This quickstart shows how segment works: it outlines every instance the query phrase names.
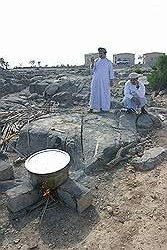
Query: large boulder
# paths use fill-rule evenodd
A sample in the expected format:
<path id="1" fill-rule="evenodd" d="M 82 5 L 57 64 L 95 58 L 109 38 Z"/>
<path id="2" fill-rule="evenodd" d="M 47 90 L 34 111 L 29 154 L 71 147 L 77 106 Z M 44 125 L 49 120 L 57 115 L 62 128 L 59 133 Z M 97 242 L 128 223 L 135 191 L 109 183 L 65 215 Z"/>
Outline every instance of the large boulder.
<path id="1" fill-rule="evenodd" d="M 72 103 L 72 97 L 71 93 L 67 92 L 60 92 L 52 96 L 51 100 L 57 103 L 58 102 L 59 104 L 63 104 L 64 107 L 69 107 Z"/>
<path id="2" fill-rule="evenodd" d="M 19 138 L 19 139 L 16 143 L 16 147 L 19 151 L 20 152 L 25 155 L 29 155 L 41 150 L 49 148 L 60 148 L 61 146 L 61 140 L 58 136 L 54 136 L 50 133 L 49 133 L 48 129 L 43 127 L 42 124 L 38 124 L 37 128 L 36 126 L 29 127 L 25 126 L 21 131 Z"/>
<path id="3" fill-rule="evenodd" d="M 148 114 L 141 114 L 137 117 L 136 122 L 137 131 L 141 133 L 146 133 L 152 131 L 154 129 L 160 128 L 162 125 L 162 121 L 156 116 L 151 113 L 146 113 Z"/>
<path id="4" fill-rule="evenodd" d="M 43 93 L 45 89 L 49 84 L 48 82 L 44 80 L 45 81 L 40 82 L 38 81 L 30 84 L 29 89 L 30 93 L 36 93 L 42 95 L 43 95 Z"/>
<path id="5" fill-rule="evenodd" d="M 82 119 L 81 114 L 69 111 L 65 113 L 58 113 L 54 116 L 34 121 L 29 126 L 29 128 L 25 127 L 22 130 L 17 143 L 17 148 L 22 154 L 28 155 L 46 148 L 58 148 L 66 151 L 70 154 L 72 166 L 70 171 L 79 171 L 84 169 L 87 173 L 100 166 L 105 164 L 114 158 L 116 153 L 121 145 L 126 145 L 136 140 L 137 135 L 136 130 L 133 131 L 128 128 L 119 128 L 119 119 L 112 113 L 101 113 L 85 115 L 83 119 L 83 129 L 82 126 Z"/>
<path id="6" fill-rule="evenodd" d="M 58 92 L 59 92 L 60 86 L 59 87 L 59 82 L 57 79 L 57 81 L 48 85 L 45 89 L 43 93 L 44 98 L 49 99 Z"/>

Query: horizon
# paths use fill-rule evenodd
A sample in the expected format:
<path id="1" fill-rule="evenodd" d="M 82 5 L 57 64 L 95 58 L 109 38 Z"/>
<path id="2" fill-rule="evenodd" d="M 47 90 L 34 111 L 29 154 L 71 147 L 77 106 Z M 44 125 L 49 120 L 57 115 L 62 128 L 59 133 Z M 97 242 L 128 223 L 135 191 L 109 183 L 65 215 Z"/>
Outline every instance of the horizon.
<path id="1" fill-rule="evenodd" d="M 13 64 L 12 66 L 10 63 L 12 61 L 9 61 L 9 67 L 7 68 L 15 68 L 15 67 L 19 68 L 23 68 L 40 67 L 52 67 L 69 66 L 83 66 L 85 63 L 85 59 L 84 57 L 86 54 L 83 55 L 83 62 L 79 64 L 74 64 L 76 63 L 72 64 L 67 63 L 53 64 L 53 63 L 49 65 L 50 64 L 45 64 L 45 63 L 38 60 L 35 60 L 34 56 L 32 60 L 24 60 L 23 59 L 24 63 L 23 62 L 16 65 Z M 146 53 L 165 53 L 166 56 L 166 53 L 162 51 L 153 51 L 151 52 L 146 52 L 142 54 L 137 54 L 133 53 L 135 56 L 135 64 L 139 64 L 137 63 L 141 60 L 138 57 L 138 56 L 142 56 Z M 112 54 L 112 58 L 106 57 L 109 59 L 113 62 L 113 56 L 114 54 Z M 88 54 L 97 53 L 99 52 L 89 52 L 91 53 L 86 53 Z M 31 64 L 30 61 L 33 61 L 34 59 L 34 65 Z M 120 52 L 122 53 L 132 53 L 131 52 L 126 52 L 128 51 L 124 52 Z M 4 60 L 8 62 L 4 57 L 2 57 Z M 40 62 L 40 66 L 38 66 L 38 62 Z M 116 54 L 119 54 L 119 52 L 117 53 Z"/>
<path id="2" fill-rule="evenodd" d="M 147 0 L 149 1 L 141 0 L 140 2 L 133 0 L 128 0 L 124 2 L 120 0 L 113 2 L 109 0 L 103 0 L 103 5 L 100 1 L 78 0 L 57 0 L 25 1 L 17 0 L 13 1 L 9 0 L 4 1 L 0 0 L 1 6 L 1 20 L 4 20 L 1 29 L 2 38 L 0 42 L 0 55 L 12 67 L 21 65 L 28 66 L 30 60 L 41 61 L 41 66 L 72 65 L 84 65 L 84 54 L 97 53 L 97 47 L 105 47 L 108 51 L 107 56 L 112 62 L 113 54 L 122 53 L 133 53 L 137 57 L 146 53 L 156 52 L 167 53 L 167 34 L 165 33 L 166 15 L 167 4 L 165 0 Z"/>
<path id="3" fill-rule="evenodd" d="M 25 62 L 17 65 L 12 65 L 12 67 L 9 61 L 9 68 L 16 68 L 14 67 L 20 68 L 18 67 L 23 68 L 40 67 L 53 67 L 70 66 L 83 66 L 85 64 L 85 60 L 84 56 L 87 54 L 84 54 L 83 57 L 83 62 L 79 64 L 60 63 L 61 64 L 45 64 L 45 63 L 38 60 L 37 59 L 36 61 L 34 57 L 33 60 L 26 61 L 26 62 L 23 60 Z M 137 63 L 141 60 L 137 57 L 140 56 L 142 56 L 146 53 L 142 54 L 139 54 L 141 55 L 133 53 L 135 56 L 135 64 L 139 64 Z M 149 54 L 150 53 L 165 53 L 166 56 L 166 53 L 162 51 L 154 51 L 150 52 L 145 52 Z M 112 54 L 112 58 L 106 57 L 109 59 L 113 62 L 113 56 L 114 54 Z M 89 52 L 91 53 L 86 53 L 88 54 L 97 53 L 99 52 Z M 31 64 L 31 61 L 32 61 L 34 60 L 34 65 Z M 130 52 L 120 52 L 122 53 L 132 53 Z M 38 65 L 38 61 L 40 62 L 40 66 Z M 117 53 L 116 54 L 119 54 L 119 52 Z"/>

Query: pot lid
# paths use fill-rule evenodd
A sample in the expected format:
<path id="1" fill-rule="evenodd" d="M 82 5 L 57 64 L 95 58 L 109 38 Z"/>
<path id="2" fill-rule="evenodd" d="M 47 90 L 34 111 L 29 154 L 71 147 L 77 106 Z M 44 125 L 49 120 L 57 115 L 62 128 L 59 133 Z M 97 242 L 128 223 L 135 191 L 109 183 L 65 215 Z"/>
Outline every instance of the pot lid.
<path id="1" fill-rule="evenodd" d="M 25 162 L 25 168 L 30 172 L 36 174 L 48 174 L 56 172 L 66 167 L 70 161 L 70 157 L 68 153 L 61 150 L 55 149 L 47 149 L 35 153 L 28 158 Z"/>

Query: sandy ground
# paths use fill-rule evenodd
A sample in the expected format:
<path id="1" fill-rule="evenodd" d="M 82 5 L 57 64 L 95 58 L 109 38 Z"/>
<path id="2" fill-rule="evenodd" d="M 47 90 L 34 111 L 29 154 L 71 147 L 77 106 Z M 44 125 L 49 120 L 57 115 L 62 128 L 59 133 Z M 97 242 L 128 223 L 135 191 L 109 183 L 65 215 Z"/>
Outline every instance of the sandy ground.
<path id="1" fill-rule="evenodd" d="M 42 221 L 40 224 L 41 212 L 39 208 L 29 214 L 20 216 L 17 218 L 12 218 L 8 212 L 6 206 L 6 199 L 5 194 L 0 194 L 0 249 L 7 249 L 14 250 L 19 249 L 23 250 L 34 249 L 46 250 L 53 249 L 59 249 L 80 250 L 84 249 L 91 250 L 103 249 L 108 250 L 167 250 L 167 244 L 167 164 L 165 161 L 160 165 L 151 171 L 143 172 L 136 172 L 129 163 L 123 163 L 109 171 L 102 169 L 90 176 L 88 180 L 88 186 L 91 184 L 93 195 L 93 205 L 80 215 L 65 206 L 61 202 L 57 202 L 47 209 Z M 164 127 L 155 134 L 152 139 L 155 145 L 167 146 L 167 126 L 164 122 Z M 164 102 L 167 108 L 166 99 Z"/>

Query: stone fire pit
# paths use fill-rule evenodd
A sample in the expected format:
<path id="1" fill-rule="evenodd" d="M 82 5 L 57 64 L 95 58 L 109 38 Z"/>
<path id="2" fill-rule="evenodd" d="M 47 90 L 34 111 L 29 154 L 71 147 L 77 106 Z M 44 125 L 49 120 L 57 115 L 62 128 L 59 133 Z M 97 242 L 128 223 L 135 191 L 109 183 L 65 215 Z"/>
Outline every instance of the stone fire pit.
<path id="1" fill-rule="evenodd" d="M 27 169 L 29 176 L 28 181 L 6 191 L 7 199 L 7 206 L 10 212 L 16 214 L 21 211 L 30 211 L 32 206 L 42 201 L 42 200 L 47 203 L 50 198 L 54 202 L 54 195 L 57 193 L 60 200 L 61 200 L 68 206 L 72 208 L 77 212 L 81 213 L 88 207 L 92 204 L 92 195 L 89 189 L 85 187 L 79 183 L 69 178 L 70 158 L 69 154 L 61 150 L 57 149 L 47 149 L 35 153 L 28 158 L 25 163 L 25 168 Z"/>

